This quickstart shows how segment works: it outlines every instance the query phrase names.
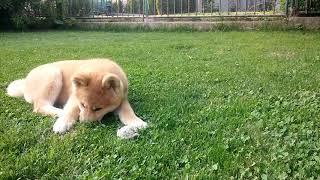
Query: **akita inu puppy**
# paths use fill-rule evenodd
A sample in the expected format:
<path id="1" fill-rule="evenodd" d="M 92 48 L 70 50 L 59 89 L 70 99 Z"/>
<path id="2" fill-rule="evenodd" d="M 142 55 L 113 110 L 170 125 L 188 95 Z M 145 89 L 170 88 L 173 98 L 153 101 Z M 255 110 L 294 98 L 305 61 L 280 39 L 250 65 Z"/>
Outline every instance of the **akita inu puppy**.
<path id="1" fill-rule="evenodd" d="M 33 111 L 47 115 L 57 116 L 58 118 L 53 126 L 54 133 L 64 133 L 70 129 L 78 119 L 80 122 L 91 121 L 100 121 L 106 113 L 111 112 L 118 114 L 121 121 L 125 126 L 116 131 L 118 136 L 125 139 L 134 137 L 138 135 L 138 129 L 147 127 L 147 123 L 136 116 L 129 103 L 127 98 L 128 92 L 128 81 L 126 76 L 121 67 L 111 60 L 105 59 L 92 59 L 90 60 L 72 60 L 56 62 L 39 66 L 34 69 L 28 74 L 26 78 L 14 81 L 8 86 L 7 91 L 8 95 L 15 97 L 23 97 L 28 102 L 33 104 Z M 63 109 L 57 108 L 63 106 Z"/>

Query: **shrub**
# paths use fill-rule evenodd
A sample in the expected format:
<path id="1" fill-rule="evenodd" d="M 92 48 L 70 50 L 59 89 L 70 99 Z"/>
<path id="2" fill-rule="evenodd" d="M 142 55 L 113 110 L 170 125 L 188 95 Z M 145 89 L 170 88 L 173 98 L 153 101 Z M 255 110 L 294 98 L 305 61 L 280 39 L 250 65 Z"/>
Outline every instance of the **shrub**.
<path id="1" fill-rule="evenodd" d="M 43 29 L 51 28 L 55 27 L 63 22 L 56 19 L 62 19 L 61 0 L 42 1 L 40 0 L 3 0 L 0 4 L 0 10 L 1 14 L 0 27 L 9 27 L 21 30 L 32 28 Z"/>
<path id="2" fill-rule="evenodd" d="M 75 18 L 68 18 L 64 20 L 64 24 L 66 28 L 71 28 L 75 27 L 75 26 L 77 22 Z"/>

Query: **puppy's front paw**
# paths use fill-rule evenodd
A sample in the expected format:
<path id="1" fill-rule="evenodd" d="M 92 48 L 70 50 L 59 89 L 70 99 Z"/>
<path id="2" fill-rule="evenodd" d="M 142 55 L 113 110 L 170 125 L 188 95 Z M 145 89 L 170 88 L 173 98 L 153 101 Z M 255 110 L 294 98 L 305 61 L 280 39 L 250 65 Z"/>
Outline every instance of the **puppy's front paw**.
<path id="1" fill-rule="evenodd" d="M 138 129 L 144 129 L 148 127 L 148 124 L 144 121 L 139 118 L 135 121 L 136 122 L 130 125 L 133 126 Z"/>
<path id="2" fill-rule="evenodd" d="M 60 117 L 61 118 L 58 118 L 53 127 L 53 130 L 55 133 L 62 134 L 69 130 L 72 126 L 72 125 L 67 123 L 67 121 Z"/>
<path id="3" fill-rule="evenodd" d="M 135 123 L 128 125 L 125 126 L 117 130 L 117 136 L 121 138 L 122 139 L 130 139 L 139 136 L 138 131 L 139 129 L 143 129 L 148 127 L 148 124 L 140 119 L 138 119 Z"/>
<path id="4" fill-rule="evenodd" d="M 121 138 L 122 139 L 130 139 L 138 136 L 139 134 L 137 133 L 137 129 L 136 127 L 127 125 L 128 126 L 121 127 L 123 128 L 118 129 L 117 134 L 117 136 Z"/>
<path id="5" fill-rule="evenodd" d="M 62 110 L 60 111 L 59 111 L 54 115 L 58 118 L 63 117 L 65 112 Z"/>
<path id="6" fill-rule="evenodd" d="M 144 129 L 148 127 L 148 123 L 145 122 L 140 119 L 140 121 L 139 121 L 135 124 L 133 126 L 139 129 Z"/>

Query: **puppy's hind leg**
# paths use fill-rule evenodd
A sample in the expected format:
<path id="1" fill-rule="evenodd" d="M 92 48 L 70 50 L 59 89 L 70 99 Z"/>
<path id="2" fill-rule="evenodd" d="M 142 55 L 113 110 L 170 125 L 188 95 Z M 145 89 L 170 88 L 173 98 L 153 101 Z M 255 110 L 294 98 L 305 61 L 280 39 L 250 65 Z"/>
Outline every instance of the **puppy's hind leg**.
<path id="1" fill-rule="evenodd" d="M 25 98 L 27 100 L 29 99 L 33 103 L 34 109 L 33 111 L 39 113 L 47 115 L 56 116 L 60 116 L 63 114 L 63 110 L 53 106 L 59 95 L 63 84 L 62 73 L 59 68 L 53 67 L 41 67 L 30 72 L 26 79 Z M 34 85 L 35 87 L 31 86 Z"/>
<path id="2" fill-rule="evenodd" d="M 138 117 L 136 116 L 129 103 L 127 100 L 124 100 L 117 111 L 119 118 L 124 125 L 125 123 L 125 126 L 117 130 L 117 136 L 123 139 L 129 139 L 135 137 L 139 135 L 138 132 L 139 129 L 142 129 L 147 127 L 147 123 L 142 120 Z"/>

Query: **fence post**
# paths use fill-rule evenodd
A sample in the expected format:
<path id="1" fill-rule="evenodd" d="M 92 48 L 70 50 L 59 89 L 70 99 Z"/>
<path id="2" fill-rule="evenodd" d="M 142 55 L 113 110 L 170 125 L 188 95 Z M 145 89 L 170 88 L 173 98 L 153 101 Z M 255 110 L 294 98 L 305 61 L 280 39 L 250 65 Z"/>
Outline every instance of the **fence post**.
<path id="1" fill-rule="evenodd" d="M 130 13 L 130 8 L 129 1 L 127 1 L 126 6 L 126 11 L 128 18 Z"/>
<path id="2" fill-rule="evenodd" d="M 263 8 L 264 6 L 263 12 L 264 16 L 266 12 L 266 0 L 264 0 L 263 3 Z"/>
<path id="3" fill-rule="evenodd" d="M 222 9 L 221 8 L 222 0 L 219 0 L 219 15 L 221 15 L 221 11 Z"/>
<path id="4" fill-rule="evenodd" d="M 176 10 L 175 11 L 176 8 L 176 0 L 174 0 L 174 6 L 173 11 L 174 9 L 173 13 L 175 16 Z"/>
<path id="5" fill-rule="evenodd" d="M 285 9 L 286 17 L 289 17 L 289 2 L 288 1 L 290 0 L 286 0 L 286 2 L 285 7 L 286 5 Z"/>
<path id="6" fill-rule="evenodd" d="M 229 8 L 229 2 L 230 4 L 229 0 L 227 0 L 227 14 L 230 15 Z"/>
<path id="7" fill-rule="evenodd" d="M 134 11 L 133 4 L 133 0 L 131 0 L 131 13 L 133 17 L 134 15 Z"/>
<path id="8" fill-rule="evenodd" d="M 227 13 L 229 16 L 229 0 L 227 0 Z"/>
<path id="9" fill-rule="evenodd" d="M 162 10 L 163 7 L 162 0 L 160 0 L 160 14 L 162 17 L 163 11 L 162 12 L 163 8 Z"/>
<path id="10" fill-rule="evenodd" d="M 61 0 L 60 1 L 56 1 L 56 7 L 57 11 L 56 9 L 57 16 L 58 21 L 59 20 L 63 20 L 63 1 Z"/>
<path id="11" fill-rule="evenodd" d="M 197 16 L 198 9 L 199 1 L 200 0 L 196 0 L 195 8 L 196 16 Z"/>
<path id="12" fill-rule="evenodd" d="M 254 15 L 256 15 L 256 0 L 254 0 Z"/>
<path id="13" fill-rule="evenodd" d="M 182 0 L 180 0 L 180 5 L 181 6 L 180 9 L 181 7 L 180 11 L 182 17 L 183 9 L 183 5 Z"/>
<path id="14" fill-rule="evenodd" d="M 143 9 L 142 14 L 142 20 L 144 23 L 145 17 L 145 0 L 143 0 L 142 5 L 142 11 Z"/>
<path id="15" fill-rule="evenodd" d="M 238 0 L 236 0 L 236 17 L 238 14 L 238 8 L 239 4 L 238 6 Z"/>
<path id="16" fill-rule="evenodd" d="M 117 0 L 117 18 L 119 15 L 120 9 L 120 5 L 119 1 L 121 0 Z"/>
<path id="17" fill-rule="evenodd" d="M 308 13 L 308 0 L 305 0 L 305 12 L 307 16 Z"/>
<path id="18" fill-rule="evenodd" d="M 273 5 L 273 16 L 275 13 L 276 0 L 274 0 Z"/>
<path id="19" fill-rule="evenodd" d="M 153 0 L 153 15 L 157 15 L 156 10 L 156 2 L 157 1 Z"/>
<path id="20" fill-rule="evenodd" d="M 188 17 L 190 15 L 189 12 L 190 14 L 190 9 L 189 0 L 187 1 L 188 5 Z"/>
<path id="21" fill-rule="evenodd" d="M 213 14 L 213 1 L 211 1 L 211 17 Z"/>
<path id="22" fill-rule="evenodd" d="M 91 10 L 92 16 L 94 19 L 94 13 L 93 4 L 93 0 L 91 2 Z"/>
<path id="23" fill-rule="evenodd" d="M 203 0 L 202 3 L 202 7 L 203 15 L 205 15 L 205 1 Z"/>
<path id="24" fill-rule="evenodd" d="M 141 0 L 138 0 L 138 4 L 139 14 L 139 18 L 141 15 Z"/>
<path id="25" fill-rule="evenodd" d="M 248 5 L 247 0 L 245 0 L 245 15 L 247 15 L 247 7 Z"/>
<path id="26" fill-rule="evenodd" d="M 147 18 L 149 15 L 149 4 L 148 0 L 144 0 L 144 5 L 145 17 Z"/>
<path id="27" fill-rule="evenodd" d="M 169 16 L 169 0 L 167 0 L 167 16 Z"/>

